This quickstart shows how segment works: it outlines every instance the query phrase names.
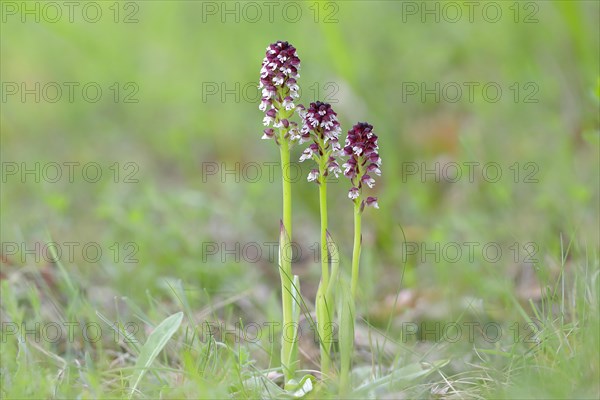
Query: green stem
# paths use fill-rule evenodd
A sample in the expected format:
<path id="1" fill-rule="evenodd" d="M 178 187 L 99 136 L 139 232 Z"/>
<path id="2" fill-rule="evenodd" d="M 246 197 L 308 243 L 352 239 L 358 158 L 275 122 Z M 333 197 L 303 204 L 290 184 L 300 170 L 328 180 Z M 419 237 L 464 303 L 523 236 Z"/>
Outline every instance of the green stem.
<path id="1" fill-rule="evenodd" d="M 288 234 L 291 243 L 292 237 L 292 201 L 291 180 L 290 157 L 289 143 L 288 139 L 281 139 L 280 147 L 283 187 L 283 222 Z"/>
<path id="2" fill-rule="evenodd" d="M 362 240 L 361 232 L 361 209 L 360 211 L 361 198 L 359 197 L 355 200 L 354 211 L 354 240 L 353 251 L 352 264 L 351 287 L 351 295 L 354 300 L 356 297 L 356 291 L 358 283 L 359 277 L 359 266 L 361 247 L 361 238 Z"/>
<path id="3" fill-rule="evenodd" d="M 322 279 L 324 288 L 327 288 L 329 283 L 329 273 L 328 258 L 327 237 L 328 219 L 327 208 L 327 184 L 324 176 L 319 185 L 320 208 L 321 226 L 321 257 Z"/>
<path id="4" fill-rule="evenodd" d="M 283 237 L 280 250 L 281 256 L 280 275 L 282 291 L 283 327 L 281 357 L 282 367 L 286 383 L 294 377 L 296 360 L 293 359 L 296 352 L 294 348 L 298 345 L 286 339 L 285 330 L 293 324 L 293 309 L 292 286 L 291 248 L 292 234 L 292 215 L 291 211 L 292 205 L 291 180 L 290 173 L 290 160 L 289 141 L 283 137 L 280 144 L 280 152 L 282 173 L 283 203 L 283 223 L 286 234 Z"/>
<path id="5" fill-rule="evenodd" d="M 350 372 L 354 350 L 354 334 L 355 328 L 354 311 L 356 294 L 359 278 L 359 267 L 362 237 L 361 234 L 361 215 L 362 217 L 361 204 L 362 200 L 360 196 L 354 200 L 354 238 L 352 262 L 351 284 L 350 291 L 350 298 L 346 298 L 341 311 L 343 316 L 340 330 L 345 330 L 339 335 L 348 334 L 344 341 L 345 345 L 340 346 L 341 358 L 340 383 L 340 394 L 343 396 L 351 389 Z"/>
<path id="6" fill-rule="evenodd" d="M 320 202 L 321 232 L 321 259 L 322 275 L 321 284 L 323 289 L 322 294 L 326 302 L 316 302 L 317 307 L 325 307 L 325 310 L 317 310 L 317 315 L 323 316 L 322 321 L 318 321 L 321 341 L 320 349 L 321 361 L 321 373 L 323 377 L 328 376 L 330 371 L 330 342 L 331 336 L 328 331 L 331 326 L 332 305 L 329 296 L 327 296 L 329 283 L 329 274 L 327 236 L 327 228 L 328 224 L 327 213 L 327 185 L 324 173 L 327 168 L 320 167 L 320 174 L 319 194 Z"/>

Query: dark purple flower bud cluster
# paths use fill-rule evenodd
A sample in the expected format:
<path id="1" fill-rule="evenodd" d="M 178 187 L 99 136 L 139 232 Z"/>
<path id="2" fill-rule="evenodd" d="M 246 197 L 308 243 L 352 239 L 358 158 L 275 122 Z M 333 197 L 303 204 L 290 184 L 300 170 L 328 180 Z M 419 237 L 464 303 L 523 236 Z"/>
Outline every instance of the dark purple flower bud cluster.
<path id="1" fill-rule="evenodd" d="M 320 176 L 326 177 L 330 171 L 337 177 L 341 170 L 336 160 L 341 152 L 341 147 L 339 143 L 339 136 L 341 129 L 337 116 L 330 104 L 318 101 L 310 104 L 307 110 L 301 105 L 298 106 L 299 112 L 304 122 L 298 138 L 300 143 L 308 141 L 312 139 L 313 143 L 308 146 L 301 155 L 300 160 L 302 162 L 308 159 L 314 159 L 319 166 L 319 169 L 313 169 L 308 176 L 308 181 L 316 181 L 318 184 Z"/>
<path id="2" fill-rule="evenodd" d="M 373 132 L 373 126 L 367 123 L 361 122 L 354 125 L 348 133 L 345 143 L 344 154 L 350 157 L 344 165 L 344 175 L 351 180 L 353 187 L 349 190 L 348 197 L 354 201 L 360 198 L 362 190 L 363 184 L 367 185 L 370 189 L 374 186 L 375 182 L 373 175 L 381 175 L 381 159 L 378 152 L 378 138 Z M 378 208 L 377 198 L 371 197 L 366 198 L 366 205 Z"/>
<path id="3" fill-rule="evenodd" d="M 264 130 L 263 139 L 273 138 L 275 134 L 274 128 L 283 128 L 292 140 L 297 136 L 297 124 L 289 119 L 293 114 L 295 108 L 294 99 L 299 98 L 297 80 L 299 76 L 300 60 L 294 47 L 287 42 L 278 41 L 267 47 L 265 57 L 262 63 L 259 89 L 262 89 L 262 97 L 259 109 L 266 113 L 262 123 L 269 128 Z"/>

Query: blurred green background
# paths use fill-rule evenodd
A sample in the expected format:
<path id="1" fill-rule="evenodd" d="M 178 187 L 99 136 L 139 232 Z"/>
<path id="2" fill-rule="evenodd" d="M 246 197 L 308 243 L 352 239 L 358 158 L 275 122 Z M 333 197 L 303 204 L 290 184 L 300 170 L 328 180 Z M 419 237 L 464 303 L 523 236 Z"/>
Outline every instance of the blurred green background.
<path id="1" fill-rule="evenodd" d="M 296 46 L 301 62 L 301 102 L 329 100 L 338 113 L 344 133 L 357 121 L 370 121 L 379 137 L 384 172 L 374 189 L 381 209 L 365 212 L 360 312 L 369 316 L 371 303 L 385 310 L 370 317 L 384 325 L 390 297 L 408 287 L 442 302 L 459 303 L 465 298 L 485 299 L 485 309 L 497 318 L 514 318 L 506 292 L 527 301 L 526 289 L 539 284 L 522 279 L 532 267 L 522 246 L 534 242 L 536 265 L 550 270 L 560 262 L 562 245 L 572 242 L 570 255 L 575 258 L 598 253 L 599 155 L 599 3 L 594 1 L 497 2 L 501 15 L 481 1 L 472 10 L 463 2 L 414 2 L 368 1 L 274 3 L 271 15 L 264 2 L 149 1 L 145 2 L 96 2 L 103 15 L 94 23 L 96 8 L 75 7 L 73 23 L 61 2 L 62 17 L 53 23 L 54 11 L 38 3 L 40 19 L 11 7 L 36 7 L 34 2 L 3 2 L 1 49 L 2 242 L 31 248 L 50 237 L 57 242 L 98 243 L 104 254 L 98 262 L 88 262 L 76 246 L 74 259 L 64 263 L 74 282 L 91 291 L 99 287 L 142 304 L 148 296 L 169 298 L 168 279 L 182 279 L 194 308 L 206 305 L 208 299 L 263 287 L 269 302 L 266 313 L 277 319 L 277 266 L 264 254 L 259 262 L 207 254 L 206 243 L 225 245 L 276 242 L 281 214 L 281 188 L 277 167 L 274 179 L 268 179 L 266 163 L 279 161 L 275 143 L 260 140 L 263 127 L 256 84 L 267 44 L 284 39 Z M 302 178 L 294 186 L 294 237 L 304 252 L 294 267 L 310 300 L 317 284 L 319 268 L 311 250 L 318 239 L 318 202 L 316 186 Z M 490 263 L 477 251 L 472 261 L 463 256 L 458 262 L 404 254 L 404 240 L 427 245 L 472 242 L 500 244 L 505 251 L 499 262 Z M 350 185 L 341 179 L 329 185 L 330 231 L 340 247 L 343 268 L 348 269 L 352 236 L 352 204 L 345 196 Z M 36 164 L 60 163 L 64 177 L 56 182 L 21 174 L 23 167 L 35 168 Z M 99 163 L 102 175 L 97 183 L 86 182 L 77 166 L 71 183 L 64 162 Z M 465 163 L 498 163 L 503 177 L 490 183 L 476 166 L 473 180 L 467 179 Z M 3 261 L 4 277 L 26 265 L 41 264 L 21 249 Z M 463 177 L 454 184 L 443 176 L 423 175 L 422 167 L 442 169 L 450 161 L 462 166 Z M 98 102 L 87 101 L 81 89 L 90 82 L 103 90 Z M 262 175 L 255 183 L 243 175 L 247 163 L 260 163 Z M 68 97 L 65 82 L 77 82 L 72 102 Z M 239 181 L 231 174 L 221 177 L 222 168 L 235 169 L 237 164 Z M 481 90 L 486 84 L 502 88 L 496 102 L 494 89 Z M 55 83 L 62 87 L 62 95 L 53 103 Z M 23 94 L 22 87 L 33 88 L 39 83 L 37 94 Z M 220 168 L 216 176 L 202 173 L 216 165 Z M 297 160 L 303 148 L 294 147 L 292 158 Z M 111 247 L 116 243 L 122 253 L 116 258 Z M 508 248 L 518 242 L 518 258 Z M 134 263 L 123 256 L 134 249 Z M 423 92 L 439 85 L 438 95 Z M 416 165 L 420 170 L 412 176 L 406 172 Z M 477 85 L 469 99 L 468 85 Z M 301 165 L 306 175 L 311 165 Z"/>
<path id="2" fill-rule="evenodd" d="M 411 2 L 280 3 L 271 9 L 262 3 L 160 2 L 98 3 L 102 17 L 96 18 L 96 7 L 74 7 L 72 22 L 65 5 L 59 8 L 63 16 L 53 23 L 55 10 L 38 4 L 38 13 L 25 14 L 22 4 L 14 16 L 5 3 L 2 31 L 2 162 L 17 162 L 17 174 L 3 170 L 2 240 L 29 244 L 45 239 L 47 230 L 56 241 L 98 241 L 105 250 L 112 242 L 139 244 L 138 264 L 114 267 L 104 256 L 100 265 L 73 264 L 73 273 L 107 282 L 125 292 L 154 286 L 164 274 L 209 287 L 230 269 L 256 278 L 257 265 L 201 263 L 202 242 L 275 242 L 281 210 L 279 178 L 268 179 L 268 162 L 279 161 L 274 143 L 259 140 L 262 129 L 256 83 L 266 44 L 285 39 L 294 44 L 302 61 L 300 85 L 304 104 L 319 98 L 332 101 L 345 129 L 363 119 L 373 123 L 380 138 L 384 174 L 376 187 L 381 209 L 366 216 L 364 255 L 371 265 L 363 271 L 374 289 L 384 268 L 401 270 L 402 226 L 411 241 L 539 242 L 554 255 L 560 233 L 597 244 L 598 164 L 598 4 L 594 2 L 552 2 L 501 4 L 501 18 L 494 17 L 495 9 L 451 4 Z M 315 186 L 300 178 L 294 188 L 295 238 L 305 250 L 318 238 L 318 206 Z M 351 205 L 344 195 L 349 185 L 342 179 L 330 185 L 331 228 L 344 256 L 349 256 L 351 241 Z M 463 177 L 453 184 L 423 173 L 425 168 L 442 170 L 447 162 L 459 163 Z M 504 176 L 496 183 L 485 182 L 482 166 L 497 161 Z M 95 184 L 82 178 L 84 164 L 98 162 L 103 177 Z M 86 99 L 83 86 L 90 83 L 103 89 L 97 103 Z M 439 264 L 435 272 L 464 283 L 465 277 Z M 42 171 L 48 162 L 59 162 L 63 177 L 53 184 L 53 170 Z M 254 172 L 243 168 L 254 161 L 261 166 L 262 177 L 253 183 Z M 492 87 L 487 100 L 482 86 L 491 83 L 503 91 L 497 97 Z M 68 182 L 66 162 L 76 162 L 73 182 Z M 472 183 L 465 162 L 479 162 Z M 220 168 L 216 175 L 202 174 L 208 162 Z M 23 168 L 38 169 L 40 183 L 33 175 L 21 176 Z M 21 85 L 31 89 L 39 82 L 37 94 L 23 94 Z M 65 82 L 76 82 L 71 100 Z M 53 103 L 56 84 L 63 94 Z M 469 98 L 468 82 L 478 83 Z M 128 285 L 131 277 L 138 279 L 140 287 Z M 530 172 L 537 183 L 523 182 Z M 221 177 L 224 169 L 240 171 Z M 514 163 L 521 172 L 516 182 Z M 128 173 L 138 183 L 127 183 Z M 416 164 L 417 174 L 407 174 Z M 302 149 L 294 148 L 295 160 Z"/>

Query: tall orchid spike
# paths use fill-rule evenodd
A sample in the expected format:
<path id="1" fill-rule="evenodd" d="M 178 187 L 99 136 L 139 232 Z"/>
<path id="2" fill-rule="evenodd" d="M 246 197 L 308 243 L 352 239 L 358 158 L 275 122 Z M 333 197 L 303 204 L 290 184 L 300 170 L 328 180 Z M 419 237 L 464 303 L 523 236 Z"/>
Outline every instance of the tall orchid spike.
<path id="1" fill-rule="evenodd" d="M 267 127 L 264 131 L 262 138 L 267 139 L 275 138 L 279 144 L 279 140 L 273 128 L 283 128 L 286 132 L 282 134 L 293 141 L 298 135 L 297 123 L 289 119 L 296 107 L 294 100 L 299 97 L 297 80 L 299 76 L 300 62 L 295 48 L 287 42 L 278 41 L 266 47 L 266 54 L 261 66 L 259 89 L 262 89 L 262 96 L 259 109 L 266 113 L 262 123 Z"/>

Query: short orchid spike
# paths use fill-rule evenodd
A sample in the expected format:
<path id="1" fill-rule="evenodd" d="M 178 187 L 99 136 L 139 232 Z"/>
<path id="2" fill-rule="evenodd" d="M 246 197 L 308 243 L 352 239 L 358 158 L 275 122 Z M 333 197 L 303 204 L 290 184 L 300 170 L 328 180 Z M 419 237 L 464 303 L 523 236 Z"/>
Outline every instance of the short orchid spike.
<path id="1" fill-rule="evenodd" d="M 341 147 L 338 140 L 341 129 L 336 113 L 332 108 L 330 104 L 318 101 L 310 104 L 309 108 L 306 111 L 303 106 L 299 106 L 299 113 L 303 120 L 303 125 L 300 131 L 299 143 L 301 143 L 312 139 L 312 143 L 305 149 L 300 158 L 300 162 L 304 161 L 308 159 L 312 159 L 321 167 L 317 170 L 311 170 L 307 180 L 319 183 L 326 177 L 329 172 L 334 173 L 336 178 L 341 171 L 336 159 L 341 153 Z"/>
<path id="2" fill-rule="evenodd" d="M 374 175 L 381 175 L 381 159 L 378 152 L 378 137 L 373 132 L 373 126 L 365 122 L 360 122 L 355 125 L 348 131 L 348 135 L 345 142 L 344 152 L 349 158 L 347 162 L 343 165 L 344 169 L 344 175 L 351 180 L 352 187 L 349 191 L 348 196 L 353 201 L 360 201 L 362 192 L 363 184 L 370 188 L 374 187 L 375 182 Z M 373 197 L 369 197 L 361 203 L 361 210 L 366 206 L 378 207 L 377 198 Z"/>

